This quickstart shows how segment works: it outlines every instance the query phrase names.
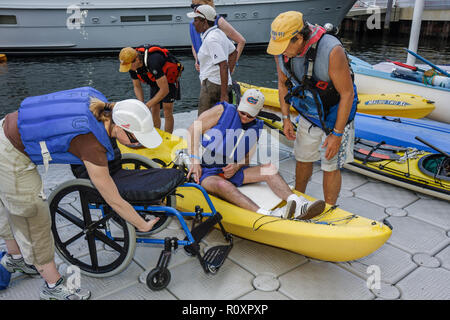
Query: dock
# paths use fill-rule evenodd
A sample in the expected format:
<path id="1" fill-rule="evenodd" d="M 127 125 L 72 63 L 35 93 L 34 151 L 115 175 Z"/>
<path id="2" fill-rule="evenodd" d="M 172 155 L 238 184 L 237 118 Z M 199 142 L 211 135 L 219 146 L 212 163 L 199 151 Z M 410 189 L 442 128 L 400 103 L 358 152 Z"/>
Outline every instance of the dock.
<path id="1" fill-rule="evenodd" d="M 411 28 L 411 23 L 413 18 L 414 4 L 415 0 L 368 0 L 366 1 L 357 1 L 341 23 L 341 31 L 346 32 L 363 33 L 361 32 L 396 33 L 402 35 L 409 35 Z M 425 0 L 425 4 L 422 19 L 422 23 L 421 36 L 447 38 L 450 31 L 450 2 L 442 0 Z M 389 1 L 392 6 L 388 9 Z M 386 15 L 388 15 L 388 21 L 386 21 Z"/>
<path id="2" fill-rule="evenodd" d="M 381 182 L 343 169 L 343 182 L 338 204 L 342 208 L 350 212 L 379 221 L 386 219 L 394 226 L 392 236 L 380 249 L 368 256 L 358 260 L 340 263 L 321 261 L 274 247 L 235 237 L 234 246 L 228 258 L 217 274 L 205 274 L 196 258 L 188 256 L 183 249 L 178 249 L 173 256 L 169 267 L 172 277 L 168 287 L 160 291 L 151 291 L 145 283 L 146 275 L 156 265 L 162 246 L 138 244 L 131 264 L 121 274 L 108 278 L 93 278 L 82 275 L 81 286 L 92 291 L 92 300 L 191 300 L 228 300 L 243 304 L 247 300 L 262 301 L 291 300 L 450 300 L 450 203 Z M 44 281 L 39 276 L 31 277 L 15 273 L 9 288 L 0 292 L 0 300 L 37 300 Z M 40 167 L 47 195 L 63 182 L 73 178 L 68 165 L 52 165 L 46 175 Z M 279 171 L 289 185 L 294 183 L 295 160 L 291 148 L 280 144 L 279 153 Z M 321 166 L 316 162 L 313 175 L 306 191 L 308 195 L 323 199 Z M 175 114 L 175 128 L 187 128 L 196 117 L 196 111 Z M 158 238 L 166 236 L 185 237 L 177 221 L 173 220 L 165 230 L 158 234 Z M 219 230 L 214 230 L 203 240 L 202 247 L 212 246 L 223 238 Z M 56 255 L 56 260 L 61 274 L 69 267 Z M 379 271 L 379 282 L 373 283 L 374 269 Z M 6 248 L 0 239 L 0 251 Z"/>

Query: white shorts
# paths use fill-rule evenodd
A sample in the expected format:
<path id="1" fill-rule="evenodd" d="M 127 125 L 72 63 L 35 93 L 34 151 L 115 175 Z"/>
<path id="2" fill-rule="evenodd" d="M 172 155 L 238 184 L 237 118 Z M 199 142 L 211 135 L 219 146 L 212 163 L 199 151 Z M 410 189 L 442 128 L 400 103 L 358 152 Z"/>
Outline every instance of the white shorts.
<path id="1" fill-rule="evenodd" d="M 354 161 L 353 155 L 354 141 L 354 120 L 345 127 L 341 142 L 340 148 L 338 152 L 332 159 L 328 160 L 325 157 L 326 148 L 322 148 L 322 145 L 326 137 L 325 132 L 320 128 L 311 124 L 311 123 L 301 116 L 300 116 L 297 128 L 296 138 L 294 148 L 295 159 L 300 162 L 313 162 L 321 160 L 321 169 L 324 171 L 334 171 L 342 168 L 344 164 Z"/>

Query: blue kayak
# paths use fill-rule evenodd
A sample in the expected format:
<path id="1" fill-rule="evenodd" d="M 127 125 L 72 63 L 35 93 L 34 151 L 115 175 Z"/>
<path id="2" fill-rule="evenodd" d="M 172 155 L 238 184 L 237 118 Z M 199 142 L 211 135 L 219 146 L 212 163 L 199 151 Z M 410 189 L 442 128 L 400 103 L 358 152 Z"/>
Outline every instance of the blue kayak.
<path id="1" fill-rule="evenodd" d="M 434 153 L 436 153 L 436 151 L 415 139 L 416 135 L 433 145 L 448 153 L 450 152 L 450 124 L 435 121 L 426 119 L 414 119 L 406 118 L 388 117 L 357 113 L 355 120 L 355 136 L 363 139 L 380 142 L 383 141 L 387 144 L 404 147 L 410 147 Z"/>

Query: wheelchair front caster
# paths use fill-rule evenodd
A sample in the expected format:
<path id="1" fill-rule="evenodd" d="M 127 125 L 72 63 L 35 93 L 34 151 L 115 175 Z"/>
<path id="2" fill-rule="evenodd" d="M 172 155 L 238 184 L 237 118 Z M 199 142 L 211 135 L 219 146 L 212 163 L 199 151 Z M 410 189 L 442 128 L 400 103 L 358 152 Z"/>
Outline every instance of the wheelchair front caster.
<path id="1" fill-rule="evenodd" d="M 153 269 L 152 269 L 147 276 L 146 282 L 148 287 L 152 290 L 154 291 L 158 291 L 163 289 L 166 288 L 169 283 L 171 279 L 171 275 L 169 270 L 166 268 L 161 268 L 157 267 Z"/>

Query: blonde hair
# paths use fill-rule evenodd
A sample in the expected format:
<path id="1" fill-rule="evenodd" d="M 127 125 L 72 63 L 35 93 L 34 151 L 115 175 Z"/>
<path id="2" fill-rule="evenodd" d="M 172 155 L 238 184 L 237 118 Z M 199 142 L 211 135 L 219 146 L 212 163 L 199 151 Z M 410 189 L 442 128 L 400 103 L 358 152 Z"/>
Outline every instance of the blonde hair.
<path id="1" fill-rule="evenodd" d="M 90 110 L 98 121 L 104 122 L 111 119 L 112 115 L 112 113 L 111 115 L 112 109 L 115 104 L 116 103 L 107 103 L 97 98 L 91 97 L 90 104 L 89 108 Z"/>
<path id="2" fill-rule="evenodd" d="M 201 1 L 197 1 L 203 4 L 204 5 L 209 5 L 214 8 L 215 8 L 214 1 L 212 0 L 199 0 Z"/>

